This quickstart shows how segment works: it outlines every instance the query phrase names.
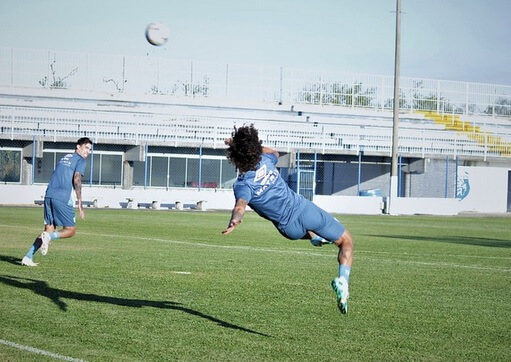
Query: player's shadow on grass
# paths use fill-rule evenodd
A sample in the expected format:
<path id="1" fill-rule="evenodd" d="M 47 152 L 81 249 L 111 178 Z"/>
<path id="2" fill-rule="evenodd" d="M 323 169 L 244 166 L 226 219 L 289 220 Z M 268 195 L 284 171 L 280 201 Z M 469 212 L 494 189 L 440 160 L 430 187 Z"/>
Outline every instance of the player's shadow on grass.
<path id="1" fill-rule="evenodd" d="M 63 311 L 67 311 L 67 305 L 62 299 L 72 299 L 80 301 L 84 301 L 104 303 L 135 308 L 149 307 L 182 311 L 191 315 L 197 316 L 216 323 L 223 327 L 242 331 L 267 337 L 271 336 L 256 331 L 233 324 L 184 306 L 180 303 L 169 301 L 156 301 L 136 299 L 121 298 L 69 291 L 50 287 L 47 282 L 34 279 L 24 278 L 6 275 L 0 275 L 0 282 L 6 285 L 30 290 L 37 294 L 50 299 L 55 304 Z"/>
<path id="2" fill-rule="evenodd" d="M 9 263 L 14 265 L 18 265 L 18 267 L 21 263 L 21 259 L 20 258 L 4 255 L 0 255 L 0 259 L 1 261 Z"/>
<path id="3" fill-rule="evenodd" d="M 475 237 L 459 236 L 437 237 L 425 236 L 397 235 L 368 235 L 368 236 L 385 238 L 394 239 L 398 239 L 416 241 L 428 241 L 448 243 L 469 245 L 490 247 L 511 248 L 511 240 L 502 240 L 489 238 Z"/>

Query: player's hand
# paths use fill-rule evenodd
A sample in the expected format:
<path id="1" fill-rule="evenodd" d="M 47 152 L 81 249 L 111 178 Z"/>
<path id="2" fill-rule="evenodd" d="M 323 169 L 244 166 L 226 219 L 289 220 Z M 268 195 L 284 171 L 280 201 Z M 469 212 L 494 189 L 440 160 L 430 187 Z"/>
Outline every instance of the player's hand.
<path id="1" fill-rule="evenodd" d="M 233 231 L 235 227 L 241 223 L 241 220 L 232 220 L 229 224 L 229 226 L 221 233 L 225 235 L 228 234 L 229 234 Z"/>
<path id="2" fill-rule="evenodd" d="M 222 234 L 227 235 L 225 234 L 229 234 L 234 230 L 235 226 L 231 226 L 227 228 L 223 231 L 222 230 Z"/>
<path id="3" fill-rule="evenodd" d="M 85 214 L 82 208 L 81 210 L 80 208 L 79 213 L 81 219 L 85 219 Z"/>

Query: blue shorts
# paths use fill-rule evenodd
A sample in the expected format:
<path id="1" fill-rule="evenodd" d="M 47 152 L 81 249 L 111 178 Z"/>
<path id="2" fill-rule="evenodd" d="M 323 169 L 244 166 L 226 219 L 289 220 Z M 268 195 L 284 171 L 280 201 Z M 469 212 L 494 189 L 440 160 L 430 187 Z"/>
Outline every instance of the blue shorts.
<path id="1" fill-rule="evenodd" d="M 56 227 L 58 226 L 75 227 L 75 212 L 72 204 L 72 200 L 69 202 L 65 202 L 52 198 L 45 197 L 44 202 L 44 221 L 45 225 L 52 225 Z"/>
<path id="2" fill-rule="evenodd" d="M 336 218 L 313 203 L 307 200 L 305 207 L 302 212 L 298 214 L 285 226 L 280 225 L 276 225 L 281 234 L 286 237 L 293 240 L 307 238 L 307 231 L 311 231 L 329 241 L 333 242 L 339 239 L 345 231 L 345 227 Z"/>

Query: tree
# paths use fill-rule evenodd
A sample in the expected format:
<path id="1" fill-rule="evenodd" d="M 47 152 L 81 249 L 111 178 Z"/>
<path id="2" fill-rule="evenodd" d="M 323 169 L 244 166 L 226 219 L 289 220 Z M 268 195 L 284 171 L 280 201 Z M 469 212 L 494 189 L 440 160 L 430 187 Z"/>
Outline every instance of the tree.
<path id="1" fill-rule="evenodd" d="M 319 104 L 329 104 L 345 106 L 349 106 L 366 107 L 371 105 L 376 91 L 375 87 L 364 89 L 361 82 L 354 82 L 352 86 L 341 82 L 337 81 L 332 83 L 322 82 L 313 83 L 302 90 L 304 100 L 306 103 Z"/>
<path id="2" fill-rule="evenodd" d="M 403 90 L 401 89 L 399 89 L 399 109 L 405 109 L 409 108 L 409 105 L 406 99 L 406 96 Z M 392 109 L 393 108 L 394 100 L 393 98 L 390 98 L 386 100 L 384 104 L 384 108 L 388 109 Z"/>
<path id="3" fill-rule="evenodd" d="M 209 94 L 209 78 L 207 75 L 203 77 L 202 83 L 198 83 L 194 84 L 189 82 L 177 81 L 174 85 L 171 92 L 174 95 L 181 92 L 186 96 L 202 96 L 207 97 Z M 158 90 L 158 88 L 152 89 L 153 93 Z"/>
<path id="4" fill-rule="evenodd" d="M 56 72 L 55 65 L 56 61 L 54 61 L 49 65 L 52 75 L 52 80 L 50 81 L 47 76 L 43 77 L 39 82 L 43 87 L 48 87 L 52 89 L 54 88 L 61 89 L 66 88 L 67 84 L 66 85 L 65 79 L 66 79 L 74 75 L 78 72 L 78 68 L 75 68 L 68 73 L 69 74 L 63 77 L 57 76 L 56 77 Z"/>
<path id="5" fill-rule="evenodd" d="M 20 182 L 20 151 L 0 150 L 0 182 Z"/>
<path id="6" fill-rule="evenodd" d="M 495 105 L 492 106 L 488 106 L 484 113 L 491 115 L 496 114 L 494 115 L 507 116 L 511 116 L 511 99 L 507 98 L 501 98 L 503 97 L 499 98 L 495 101 Z"/>
<path id="7" fill-rule="evenodd" d="M 128 80 L 124 80 L 120 85 L 119 82 L 112 78 L 106 79 L 107 78 L 103 78 L 103 82 L 106 83 L 110 83 L 110 82 L 114 84 L 116 88 L 119 93 L 123 93 L 124 91 L 124 85 L 127 81 Z"/>

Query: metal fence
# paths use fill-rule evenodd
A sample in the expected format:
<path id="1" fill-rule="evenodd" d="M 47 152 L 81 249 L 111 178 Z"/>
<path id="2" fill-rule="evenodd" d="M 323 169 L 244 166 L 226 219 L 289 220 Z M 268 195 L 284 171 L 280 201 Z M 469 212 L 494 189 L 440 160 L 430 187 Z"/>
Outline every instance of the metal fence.
<path id="1" fill-rule="evenodd" d="M 6 48 L 0 48 L 0 86 L 36 89 L 66 89 L 87 94 L 116 94 L 185 97 L 216 101 L 220 100 L 290 104 L 330 105 L 358 108 L 391 110 L 393 106 L 393 76 L 307 70 L 283 67 L 210 63 L 205 62 L 176 60 L 152 56 L 139 57 L 129 56 L 63 52 L 59 51 Z M 404 111 L 432 111 L 443 114 L 488 115 L 494 117 L 511 117 L 511 86 L 401 77 L 399 108 Z"/>
<path id="2" fill-rule="evenodd" d="M 133 146 L 118 144 L 95 144 L 93 152 L 87 160 L 87 165 L 82 181 L 84 186 L 130 189 L 138 188 L 165 189 L 231 189 L 237 177 L 237 173 L 233 165 L 228 162 L 223 149 L 206 149 L 199 147 L 142 146 L 137 152 L 141 157 L 134 157 L 131 151 Z M 290 187 L 307 198 L 312 199 L 314 195 L 343 195 L 348 196 L 363 195 L 366 190 L 377 190 L 379 195 L 388 197 L 390 166 L 390 159 L 376 156 L 356 155 L 341 155 L 294 152 L 283 156 L 288 158 L 289 162 L 280 165 L 281 174 Z M 73 151 L 74 142 L 39 142 L 35 138 L 31 141 L 25 140 L 0 140 L 0 183 L 7 184 L 46 185 L 59 160 L 66 154 Z M 435 159 L 399 158 L 399 196 L 408 197 L 454 197 L 458 162 L 451 156 Z M 414 163 L 421 163 L 418 168 Z"/>
<path id="3" fill-rule="evenodd" d="M 364 155 L 362 152 L 354 156 L 311 153 L 297 153 L 295 162 L 292 168 L 284 169 L 282 173 L 289 186 L 307 198 L 317 195 L 368 196 L 389 196 L 391 163 L 389 158 L 384 158 Z M 398 161 L 398 197 L 456 198 L 456 182 L 458 175 L 459 160 L 451 157 L 417 159 L 399 156 Z"/>
<path id="4" fill-rule="evenodd" d="M 231 132 L 236 123 L 256 123 L 261 138 L 266 145 L 288 152 L 294 150 L 305 151 L 316 150 L 322 153 L 357 152 L 376 153 L 390 155 L 392 131 L 390 122 L 373 125 L 374 120 L 370 119 L 365 124 L 362 118 L 358 125 L 352 124 L 308 122 L 289 122 L 272 119 L 258 119 L 244 118 L 241 122 L 236 118 L 222 117 L 192 116 L 130 110 L 102 111 L 46 107 L 22 107 L 0 106 L 0 133 L 4 138 L 35 137 L 55 142 L 67 138 L 75 139 L 84 136 L 103 142 L 122 142 L 138 144 L 146 142 L 172 145 L 178 147 L 201 145 L 205 147 L 215 149 L 223 145 L 223 141 Z M 399 152 L 424 157 L 428 155 L 444 155 L 478 157 L 509 157 L 511 153 L 511 143 L 503 139 L 510 136 L 511 127 L 500 134 L 480 132 L 474 134 L 447 130 L 432 123 L 414 123 L 417 121 L 403 119 L 400 126 Z"/>
<path id="5" fill-rule="evenodd" d="M 228 163 L 223 150 L 202 149 L 201 147 L 183 147 L 177 148 L 158 146 L 143 146 L 139 158 L 126 156 L 132 147 L 126 145 L 104 144 L 95 144 L 93 152 L 87 160 L 87 164 L 82 181 L 84 185 L 117 188 L 189 188 L 230 189 L 237 176 L 234 166 Z M 6 184 L 46 184 L 60 159 L 68 153 L 73 152 L 74 142 L 41 142 L 34 139 L 32 141 L 24 140 L 0 141 L 0 182 Z"/>

